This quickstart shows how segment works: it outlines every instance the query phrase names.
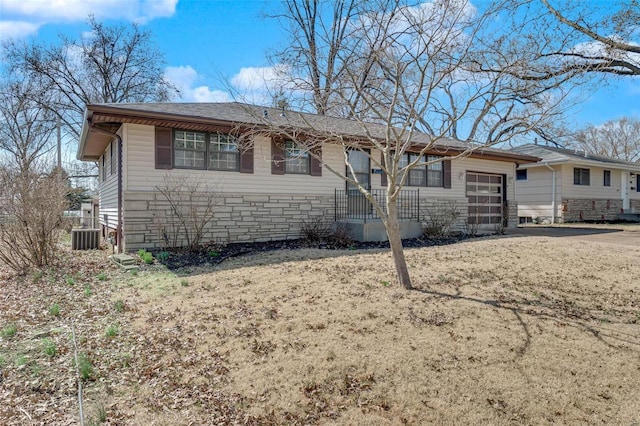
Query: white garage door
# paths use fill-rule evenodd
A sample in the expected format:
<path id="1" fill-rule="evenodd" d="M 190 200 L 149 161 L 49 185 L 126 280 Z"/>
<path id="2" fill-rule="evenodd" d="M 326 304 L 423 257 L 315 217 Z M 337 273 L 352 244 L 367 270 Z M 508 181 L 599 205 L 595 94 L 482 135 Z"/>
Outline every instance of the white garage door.
<path id="1" fill-rule="evenodd" d="M 503 207 L 504 209 L 503 194 L 504 190 L 503 185 L 503 175 L 475 172 L 466 172 L 466 193 L 468 200 L 468 207 L 469 223 L 481 225 L 484 224 L 499 224 L 503 219 Z"/>

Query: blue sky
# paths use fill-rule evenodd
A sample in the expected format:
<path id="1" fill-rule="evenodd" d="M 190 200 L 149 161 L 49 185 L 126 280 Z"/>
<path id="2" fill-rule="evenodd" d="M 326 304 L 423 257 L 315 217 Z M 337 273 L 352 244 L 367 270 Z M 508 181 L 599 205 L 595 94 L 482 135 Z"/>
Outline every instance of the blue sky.
<path id="1" fill-rule="evenodd" d="M 276 0 L 43 0 L 0 0 L 0 38 L 34 39 L 39 42 L 55 42 L 59 33 L 74 38 L 88 29 L 85 21 L 89 13 L 93 13 L 97 19 L 105 22 L 128 21 L 137 22 L 152 32 L 156 43 L 165 56 L 167 68 L 165 73 L 181 90 L 182 101 L 221 101 L 232 100 L 223 81 L 229 81 L 235 89 L 242 92 L 260 92 L 260 87 L 255 84 L 259 76 L 270 74 L 267 52 L 285 43 L 285 33 L 277 21 L 264 17 L 266 13 L 275 11 L 279 5 Z M 610 79 L 608 84 L 591 94 L 583 94 L 587 100 L 573 109 L 567 121 L 570 125 L 577 126 L 600 123 L 625 116 L 640 118 L 640 78 Z"/>

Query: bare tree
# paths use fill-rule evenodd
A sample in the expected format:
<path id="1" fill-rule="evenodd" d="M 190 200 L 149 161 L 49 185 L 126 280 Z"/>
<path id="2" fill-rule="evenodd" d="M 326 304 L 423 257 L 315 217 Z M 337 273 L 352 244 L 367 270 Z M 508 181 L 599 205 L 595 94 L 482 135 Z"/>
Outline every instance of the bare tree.
<path id="1" fill-rule="evenodd" d="M 263 119 L 263 131 L 295 142 L 311 155 L 319 158 L 320 147 L 326 144 L 338 144 L 343 146 L 345 169 L 336 169 L 325 163 L 324 167 L 356 188 L 371 204 L 385 226 L 399 282 L 404 288 L 412 288 L 405 259 L 399 228 L 398 199 L 411 171 L 442 160 L 426 157 L 444 145 L 456 145 L 456 151 L 440 152 L 453 158 L 466 155 L 477 149 L 505 141 L 513 136 L 542 128 L 561 112 L 560 105 L 566 94 L 552 82 L 516 79 L 512 68 L 523 66 L 517 58 L 503 54 L 507 40 L 494 36 L 489 24 L 496 15 L 496 9 L 489 9 L 481 13 L 466 1 L 436 0 L 431 3 L 412 4 L 401 0 L 384 0 L 361 3 L 338 23 L 319 25 L 309 17 L 302 19 L 297 5 L 307 10 L 316 10 L 327 3 L 317 0 L 285 1 L 290 24 L 299 27 L 291 32 L 292 42 L 302 54 L 297 57 L 308 69 L 317 70 L 314 57 L 330 58 L 329 52 L 311 55 L 305 45 L 310 40 L 333 40 L 334 29 L 338 26 L 350 35 L 337 44 L 325 43 L 325 48 L 336 47 L 337 51 L 332 53 L 341 72 L 319 80 L 311 74 L 296 74 L 293 79 L 305 79 L 313 92 L 318 81 L 333 82 L 322 87 L 330 101 L 348 114 L 350 132 L 326 126 L 326 121 L 302 114 L 287 113 L 288 123 L 268 117 Z M 352 151 L 368 157 L 372 166 L 386 173 L 388 183 L 384 200 L 374 197 L 367 182 L 358 178 L 350 158 Z M 314 112 L 335 113 L 330 109 L 319 109 Z M 315 12 L 326 17 L 336 14 Z M 490 70 L 483 68 L 483 64 L 491 64 Z M 305 95 L 293 91 L 289 96 Z"/>
<path id="2" fill-rule="evenodd" d="M 290 38 L 285 49 L 274 53 L 271 58 L 279 65 L 274 69 L 287 73 L 284 80 L 289 82 L 289 88 L 304 94 L 311 94 L 310 99 L 297 99 L 299 106 L 310 104 L 316 113 L 322 115 L 329 113 L 336 114 L 334 90 L 344 72 L 345 64 L 342 60 L 341 53 L 348 39 L 356 35 L 352 33 L 353 29 L 350 24 L 363 4 L 363 0 L 338 0 L 334 2 L 310 0 L 283 0 L 285 13 L 275 14 L 270 17 L 280 19 Z"/>
<path id="3" fill-rule="evenodd" d="M 640 120 L 629 118 L 622 118 L 622 119 L 608 121 L 598 126 L 589 126 L 577 132 L 573 146 L 592 154 L 604 156 L 632 162 L 640 162 Z"/>
<path id="4" fill-rule="evenodd" d="M 637 30 L 640 17 L 640 3 L 636 0 L 613 2 L 578 2 L 571 0 L 507 0 L 502 10 L 511 16 L 512 26 L 504 25 L 505 34 L 518 35 L 514 40 L 513 48 L 528 50 L 532 53 L 531 60 L 517 73 L 522 79 L 558 79 L 566 81 L 589 76 L 596 78 L 606 75 L 629 76 L 640 76 L 640 38 Z"/>
<path id="5" fill-rule="evenodd" d="M 35 102 L 35 98 L 46 99 L 46 91 L 29 79 L 22 81 L 10 81 L 6 76 L 0 85 L 0 151 L 3 157 L 3 163 L 7 166 L 21 174 L 25 174 L 39 167 L 38 163 L 53 149 L 52 137 L 55 126 L 55 117 L 51 110 L 42 106 L 41 102 Z"/>
<path id="6" fill-rule="evenodd" d="M 80 133 L 85 105 L 91 103 L 165 101 L 171 98 L 175 90 L 163 76 L 163 56 L 152 42 L 151 33 L 140 29 L 136 24 L 129 26 L 124 25 L 106 26 L 91 16 L 88 20 L 90 31 L 86 32 L 76 41 L 61 35 L 59 43 L 52 46 L 41 44 L 27 44 L 11 41 L 4 46 L 9 69 L 16 75 L 23 74 L 40 81 L 52 91 L 46 100 L 35 98 L 58 115 L 69 134 L 75 141 Z"/>

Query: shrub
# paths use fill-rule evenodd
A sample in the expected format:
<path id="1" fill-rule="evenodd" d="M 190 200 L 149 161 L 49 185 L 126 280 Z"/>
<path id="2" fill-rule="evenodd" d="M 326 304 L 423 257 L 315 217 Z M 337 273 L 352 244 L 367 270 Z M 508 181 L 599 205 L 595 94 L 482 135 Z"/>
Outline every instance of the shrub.
<path id="1" fill-rule="evenodd" d="M 165 175 L 162 183 L 155 188 L 169 204 L 169 209 L 164 210 L 160 209 L 158 215 L 153 219 L 158 231 L 159 237 L 164 244 L 165 248 L 183 246 L 192 251 L 200 249 L 206 226 L 213 220 L 215 207 L 221 199 L 218 189 L 210 186 L 191 176 L 183 176 Z"/>
<path id="2" fill-rule="evenodd" d="M 309 243 L 316 243 L 321 241 L 331 234 L 329 226 L 324 216 L 318 216 L 307 219 L 301 222 L 300 233 L 301 239 Z"/>
<path id="3" fill-rule="evenodd" d="M 461 215 L 461 212 L 455 200 L 448 200 L 444 201 L 436 201 L 435 204 L 425 207 L 422 212 L 425 219 L 423 226 L 423 232 L 425 236 L 432 237 L 445 237 L 451 235 L 451 229 Z"/>
<path id="4" fill-rule="evenodd" d="M 17 273 L 24 275 L 31 269 L 53 264 L 56 260 L 59 252 L 56 246 L 64 222 L 63 213 L 68 205 L 66 197 L 68 190 L 67 181 L 62 173 L 54 171 L 50 174 L 42 174 L 28 171 L 18 172 L 2 169 L 0 173 L 0 228 L 0 261 Z"/>
<path id="5" fill-rule="evenodd" d="M 166 251 L 160 251 L 156 256 L 157 259 L 161 262 L 167 261 L 170 256 L 170 253 Z"/>
<path id="6" fill-rule="evenodd" d="M 329 243 L 336 247 L 343 248 L 348 248 L 353 245 L 353 240 L 349 225 L 345 223 L 338 222 L 334 224 L 331 234 L 328 238 Z"/>

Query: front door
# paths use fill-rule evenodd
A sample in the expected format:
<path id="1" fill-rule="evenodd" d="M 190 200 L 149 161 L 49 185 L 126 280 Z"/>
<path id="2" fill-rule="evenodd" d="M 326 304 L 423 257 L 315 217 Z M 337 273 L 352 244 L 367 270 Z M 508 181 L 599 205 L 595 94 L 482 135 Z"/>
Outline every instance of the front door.
<path id="1" fill-rule="evenodd" d="M 347 166 L 347 173 L 350 178 L 355 179 L 367 190 L 371 189 L 370 166 L 370 159 L 368 154 L 364 152 L 356 150 L 350 150 L 348 153 L 348 158 L 353 170 L 353 175 Z M 348 211 L 350 217 L 361 218 L 366 218 L 371 214 L 372 208 L 371 204 L 359 190 L 355 184 L 348 182 L 346 187 Z"/>

